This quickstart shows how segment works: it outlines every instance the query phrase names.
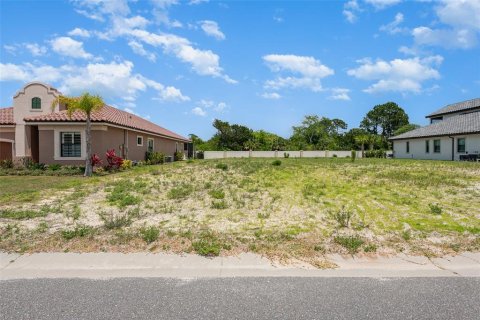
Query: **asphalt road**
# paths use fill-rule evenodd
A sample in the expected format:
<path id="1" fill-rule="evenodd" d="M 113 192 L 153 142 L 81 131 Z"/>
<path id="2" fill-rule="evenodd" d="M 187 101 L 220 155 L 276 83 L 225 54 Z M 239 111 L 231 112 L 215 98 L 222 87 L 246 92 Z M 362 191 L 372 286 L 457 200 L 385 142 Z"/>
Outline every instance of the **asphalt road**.
<path id="1" fill-rule="evenodd" d="M 0 318 L 4 320 L 11 319 L 234 319 L 446 319 L 480 319 L 480 278 L 438 278 L 390 278 L 386 279 L 370 278 L 212 278 L 208 279 L 120 278 L 109 280 L 65 279 L 45 279 L 0 281 Z"/>

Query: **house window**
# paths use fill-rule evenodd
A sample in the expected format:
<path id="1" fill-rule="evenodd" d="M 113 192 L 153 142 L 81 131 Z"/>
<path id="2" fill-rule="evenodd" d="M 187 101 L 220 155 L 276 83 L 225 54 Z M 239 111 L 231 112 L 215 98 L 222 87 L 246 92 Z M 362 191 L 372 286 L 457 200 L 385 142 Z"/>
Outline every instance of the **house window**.
<path id="1" fill-rule="evenodd" d="M 186 143 L 184 143 L 184 151 L 188 151 L 188 144 Z"/>
<path id="2" fill-rule="evenodd" d="M 410 151 L 410 145 L 408 140 L 406 143 L 406 153 L 409 153 Z"/>
<path id="3" fill-rule="evenodd" d="M 154 139 L 150 138 L 148 138 L 147 141 L 147 151 L 149 152 L 153 152 L 154 150 Z"/>
<path id="4" fill-rule="evenodd" d="M 425 151 L 426 153 L 430 153 L 430 147 L 429 140 L 426 140 L 425 143 Z"/>
<path id="5" fill-rule="evenodd" d="M 81 157 L 81 136 L 80 132 L 62 132 L 60 133 L 61 141 L 61 157 Z"/>
<path id="6" fill-rule="evenodd" d="M 137 136 L 137 146 L 143 146 L 143 136 Z"/>
<path id="7" fill-rule="evenodd" d="M 465 153 L 466 149 L 465 146 L 466 146 L 465 142 L 465 138 L 458 138 L 457 141 L 457 152 L 460 153 Z"/>
<path id="8" fill-rule="evenodd" d="M 440 153 L 441 151 L 440 144 L 440 140 L 433 140 L 434 146 L 434 153 Z"/>
<path id="9" fill-rule="evenodd" d="M 31 104 L 32 109 L 41 109 L 41 99 L 37 97 L 33 97 L 35 98 L 32 98 L 32 106 Z"/>

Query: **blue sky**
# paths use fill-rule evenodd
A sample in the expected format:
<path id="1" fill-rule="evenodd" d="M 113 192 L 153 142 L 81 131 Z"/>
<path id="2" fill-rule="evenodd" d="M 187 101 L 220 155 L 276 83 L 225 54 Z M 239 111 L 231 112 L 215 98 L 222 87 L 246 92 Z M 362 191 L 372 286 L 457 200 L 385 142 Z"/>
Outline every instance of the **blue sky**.
<path id="1" fill-rule="evenodd" d="M 291 126 L 299 123 L 307 113 L 346 120 L 350 128 L 357 127 L 367 111 L 377 104 L 393 100 L 405 109 L 414 123 L 426 124 L 425 115 L 444 105 L 480 96 L 480 0 L 434 1 L 371 0 L 343 1 L 189 1 L 159 0 L 117 1 L 85 0 L 80 1 L 1 1 L 0 6 L 0 84 L 1 106 L 10 106 L 13 94 L 26 82 L 40 80 L 52 84 L 66 94 L 73 95 L 88 91 L 102 95 L 108 104 L 130 111 L 184 135 L 193 133 L 208 139 L 214 132 L 211 123 L 214 118 L 247 125 L 255 129 L 263 129 L 288 137 L 291 133 Z"/>

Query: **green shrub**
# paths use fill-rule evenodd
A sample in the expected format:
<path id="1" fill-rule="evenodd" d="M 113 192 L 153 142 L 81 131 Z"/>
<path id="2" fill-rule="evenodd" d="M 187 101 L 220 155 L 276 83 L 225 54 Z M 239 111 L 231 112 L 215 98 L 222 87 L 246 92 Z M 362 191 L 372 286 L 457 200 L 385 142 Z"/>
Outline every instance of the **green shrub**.
<path id="1" fill-rule="evenodd" d="M 170 199 L 182 199 L 186 198 L 191 194 L 193 193 L 193 187 L 190 185 L 184 183 L 174 188 L 173 188 L 168 191 L 167 196 Z"/>
<path id="2" fill-rule="evenodd" d="M 368 158 L 386 158 L 386 151 L 381 149 L 377 150 L 369 150 L 365 152 L 365 157 Z"/>
<path id="3" fill-rule="evenodd" d="M 59 164 L 50 164 L 52 165 L 48 165 L 48 170 L 55 171 L 59 170 L 63 167 Z"/>
<path id="4" fill-rule="evenodd" d="M 334 215 L 334 219 L 337 221 L 341 228 L 348 228 L 350 225 L 350 221 L 353 215 L 353 212 L 350 211 L 345 209 L 345 207 L 342 207 L 342 209 L 336 213 Z"/>
<path id="5" fill-rule="evenodd" d="M 277 160 L 279 159 L 275 160 L 271 163 L 273 166 L 280 166 L 282 164 L 281 160 Z"/>
<path id="6" fill-rule="evenodd" d="M 284 158 L 289 158 L 290 154 L 285 152 L 284 153 Z"/>
<path id="7" fill-rule="evenodd" d="M 140 229 L 140 233 L 142 236 L 142 238 L 145 242 L 150 243 L 151 243 L 157 240 L 160 232 L 159 229 L 153 226 L 149 226 L 151 227 Z"/>
<path id="8" fill-rule="evenodd" d="M 211 190 L 209 193 L 210 196 L 215 199 L 223 199 L 225 198 L 225 194 L 223 190 Z"/>
<path id="9" fill-rule="evenodd" d="M 122 165 L 121 163 L 120 168 L 124 170 L 132 168 L 133 164 L 132 160 L 129 160 L 125 159 L 122 161 Z"/>
<path id="10" fill-rule="evenodd" d="M 6 218 L 20 220 L 37 218 L 38 217 L 44 217 L 49 213 L 47 209 L 43 209 L 39 211 L 29 210 L 21 210 L 7 209 L 3 209 L 1 210 L 0 211 L 0 218 Z"/>
<path id="11" fill-rule="evenodd" d="M 353 236 L 336 236 L 334 239 L 335 243 L 336 243 L 344 247 L 348 250 L 350 254 L 353 254 L 357 252 L 360 247 L 364 244 L 364 242 L 359 236 L 355 235 Z"/>
<path id="12" fill-rule="evenodd" d="M 218 163 L 216 166 L 217 169 L 220 169 L 224 171 L 228 170 L 228 165 L 223 163 Z"/>
<path id="13" fill-rule="evenodd" d="M 104 221 L 104 227 L 107 229 L 119 229 L 123 227 L 131 225 L 132 222 L 130 217 L 127 213 L 126 215 L 116 216 L 109 216 L 111 217 L 101 216 Z"/>
<path id="14" fill-rule="evenodd" d="M 356 152 L 355 150 L 351 150 L 351 161 L 354 162 L 355 162 L 356 158 Z"/>
<path id="15" fill-rule="evenodd" d="M 220 241 L 212 232 L 208 231 L 206 232 L 202 232 L 199 236 L 192 244 L 193 249 L 201 256 L 218 256 L 220 253 L 222 247 Z"/>
<path id="16" fill-rule="evenodd" d="M 376 252 L 377 250 L 377 246 L 374 244 L 369 244 L 365 246 L 363 250 L 367 253 L 372 252 Z"/>
<path id="17" fill-rule="evenodd" d="M 5 169 L 10 169 L 14 167 L 13 161 L 10 159 L 4 159 L 6 160 L 1 160 L 0 163 L 0 168 Z"/>
<path id="18" fill-rule="evenodd" d="M 442 209 L 439 205 L 435 203 L 431 203 L 430 205 L 429 203 L 429 206 L 431 213 L 438 215 L 442 214 Z"/>
<path id="19" fill-rule="evenodd" d="M 87 236 L 92 233 L 93 233 L 93 228 L 88 226 L 76 226 L 75 229 L 71 230 L 62 230 L 61 234 L 64 239 L 69 240 L 70 240 L 76 237 L 83 237 Z"/>
<path id="20" fill-rule="evenodd" d="M 165 156 L 163 153 L 159 152 L 148 152 L 147 150 L 146 155 L 146 163 L 152 165 L 159 164 L 163 164 L 165 160 Z"/>
<path id="21" fill-rule="evenodd" d="M 174 154 L 174 161 L 180 161 L 184 160 L 185 157 L 185 153 L 181 151 L 176 151 Z"/>

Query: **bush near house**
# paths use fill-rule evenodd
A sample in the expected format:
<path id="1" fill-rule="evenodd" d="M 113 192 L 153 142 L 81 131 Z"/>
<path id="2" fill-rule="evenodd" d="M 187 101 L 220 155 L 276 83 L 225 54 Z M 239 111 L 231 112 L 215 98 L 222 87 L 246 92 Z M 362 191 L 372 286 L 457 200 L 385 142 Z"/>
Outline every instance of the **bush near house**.
<path id="1" fill-rule="evenodd" d="M 146 155 L 146 163 L 152 165 L 159 164 L 163 164 L 165 160 L 165 154 L 164 154 L 160 152 L 148 152 L 147 150 Z"/>
<path id="2" fill-rule="evenodd" d="M 379 149 L 381 150 L 370 150 L 365 152 L 365 157 L 368 158 L 386 158 L 386 152 L 387 151 Z"/>
<path id="3" fill-rule="evenodd" d="M 185 159 L 185 153 L 181 151 L 176 151 L 174 154 L 174 161 L 180 161 Z"/>

